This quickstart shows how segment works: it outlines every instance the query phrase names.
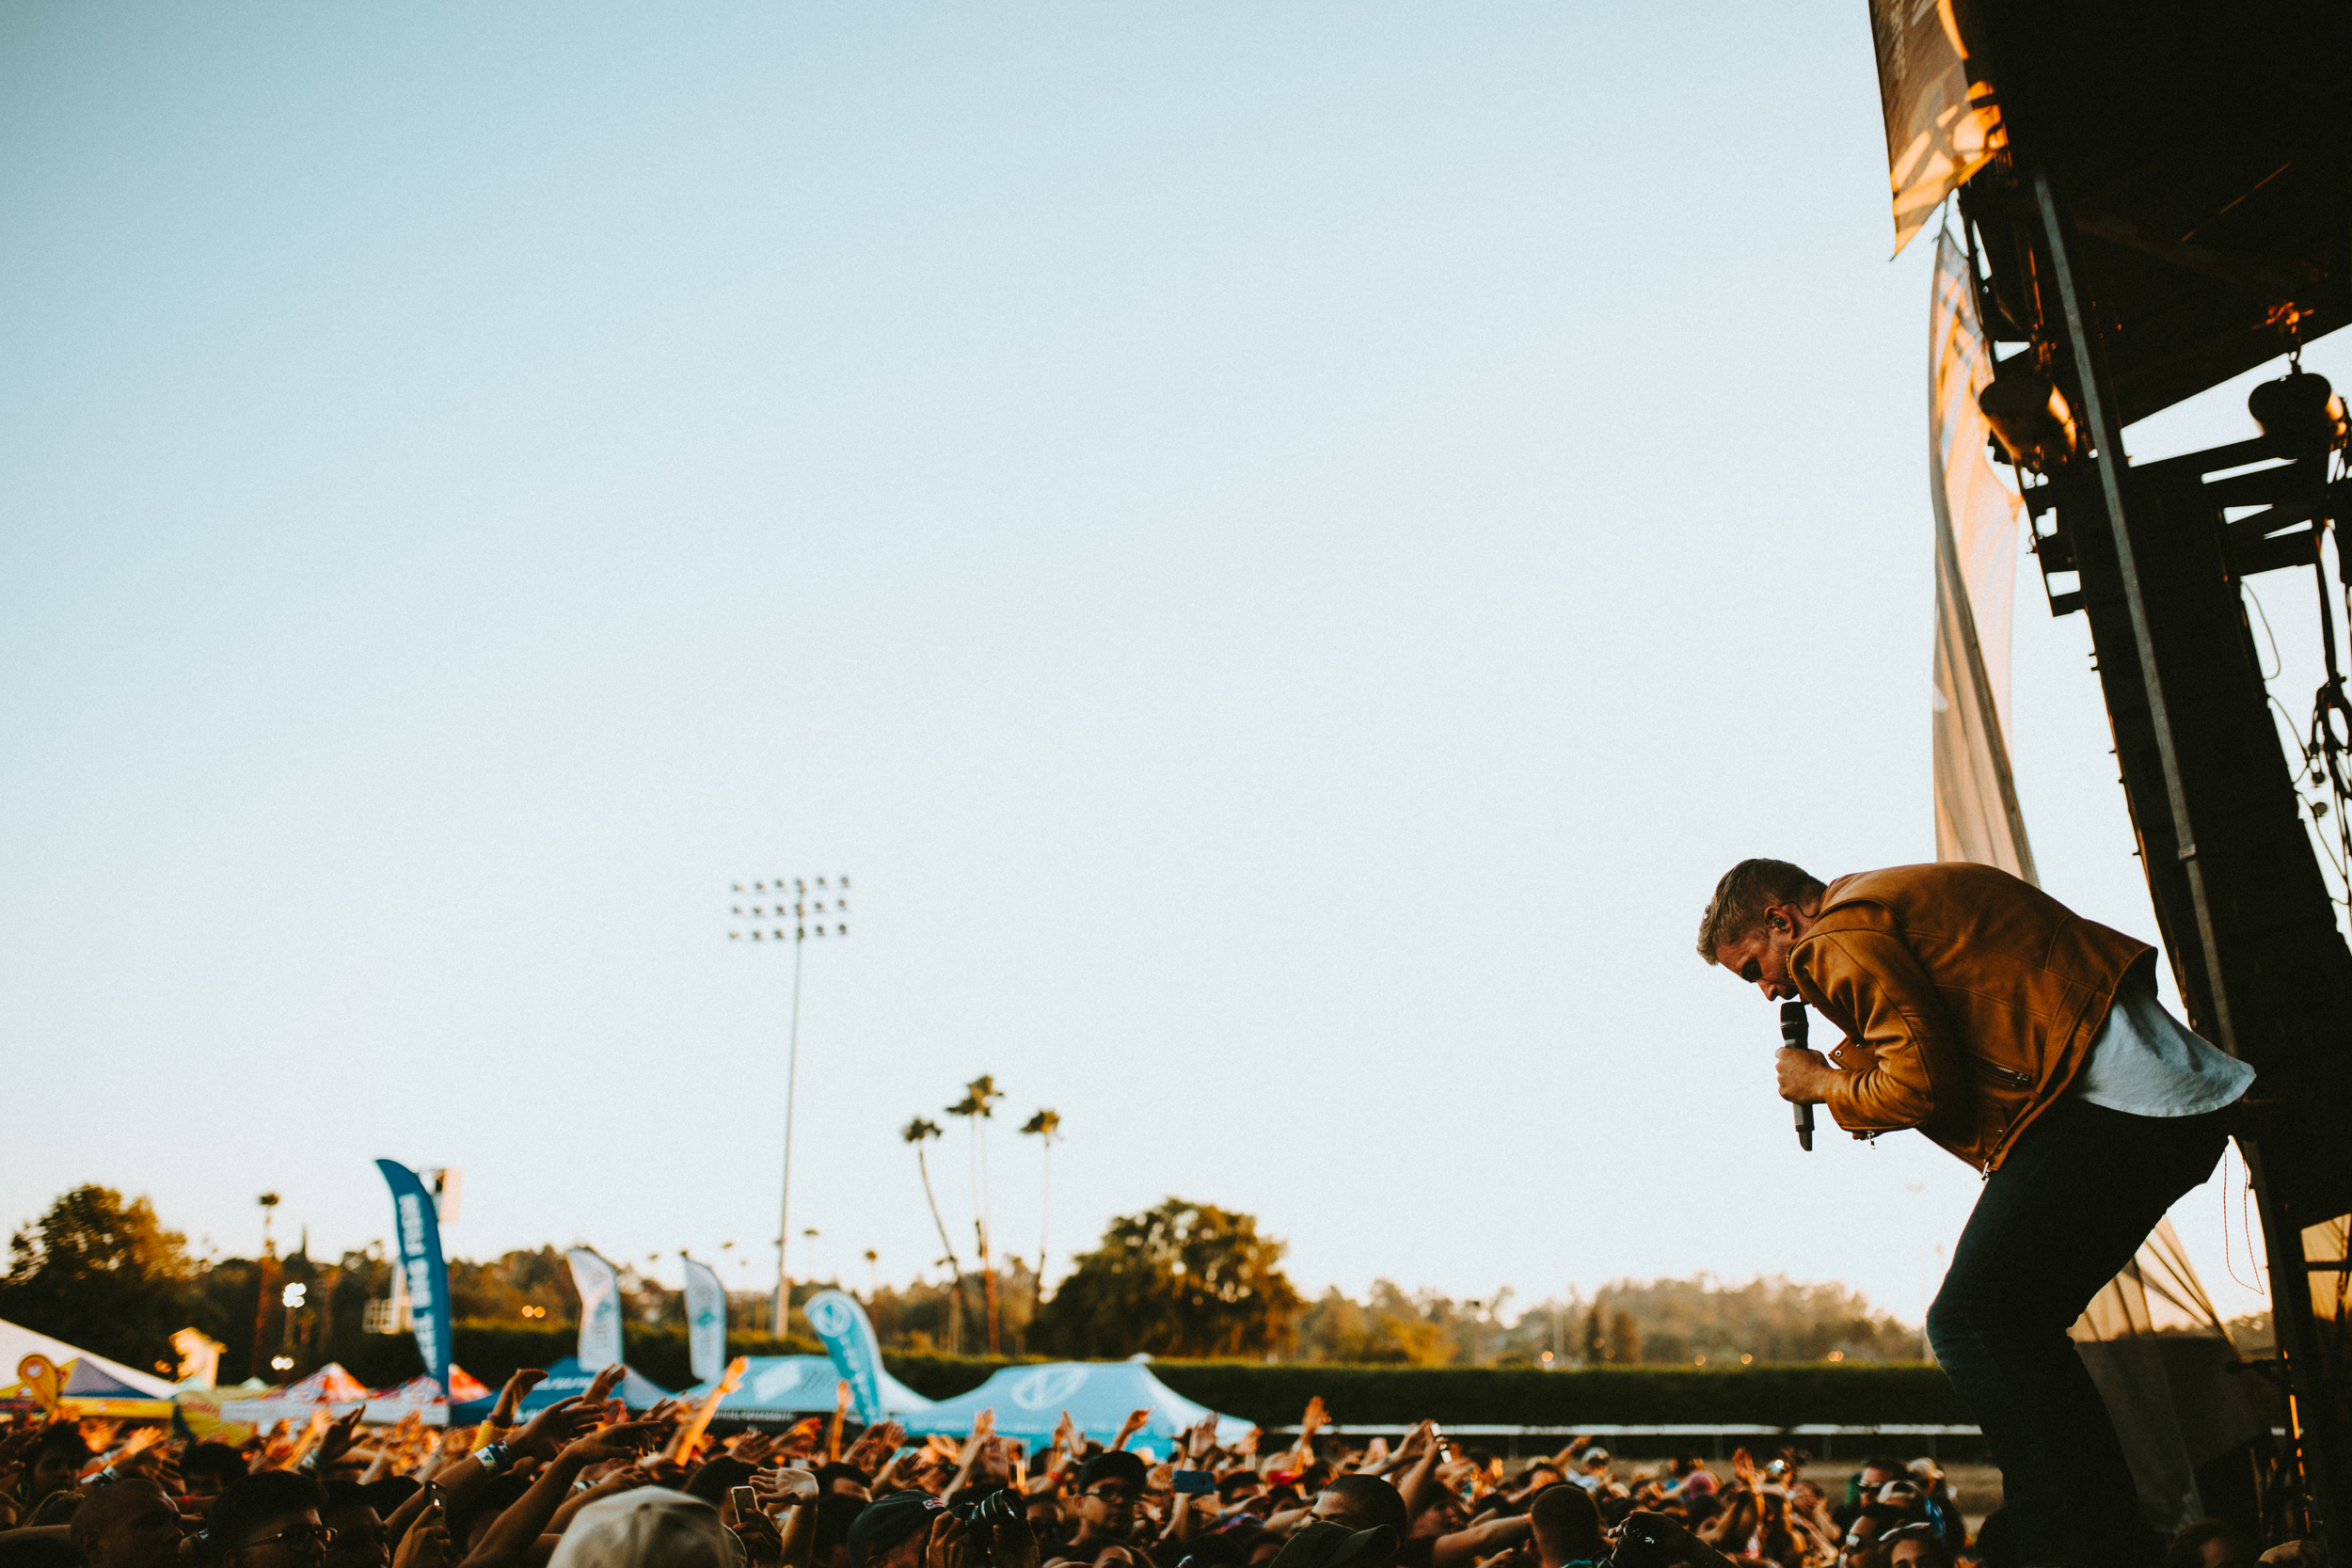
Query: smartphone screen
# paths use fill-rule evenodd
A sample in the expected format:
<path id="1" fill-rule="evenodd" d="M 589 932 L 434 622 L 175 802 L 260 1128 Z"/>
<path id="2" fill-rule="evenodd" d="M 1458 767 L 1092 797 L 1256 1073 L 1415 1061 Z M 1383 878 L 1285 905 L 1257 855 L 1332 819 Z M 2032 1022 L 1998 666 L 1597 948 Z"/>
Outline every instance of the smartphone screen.
<path id="1" fill-rule="evenodd" d="M 739 1485 L 730 1488 L 728 1496 L 739 1522 L 749 1517 L 757 1512 L 756 1498 L 751 1487 Z"/>

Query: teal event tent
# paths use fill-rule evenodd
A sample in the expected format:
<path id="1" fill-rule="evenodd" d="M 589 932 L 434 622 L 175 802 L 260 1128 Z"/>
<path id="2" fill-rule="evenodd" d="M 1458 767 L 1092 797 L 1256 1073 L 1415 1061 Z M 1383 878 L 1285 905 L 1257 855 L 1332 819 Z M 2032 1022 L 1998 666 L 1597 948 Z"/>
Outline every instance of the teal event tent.
<path id="1" fill-rule="evenodd" d="M 812 1414 L 830 1415 L 834 1410 L 840 1372 L 830 1357 L 818 1355 L 750 1356 L 741 1385 L 719 1402 L 714 1417 L 721 1421 L 789 1421 Z M 885 1415 L 902 1419 L 930 1412 L 933 1403 L 884 1372 L 879 1375 Z M 708 1396 L 717 1380 L 707 1380 L 676 1396 L 691 1405 Z"/>
<path id="2" fill-rule="evenodd" d="M 1130 1449 L 1156 1459 L 1168 1452 L 1173 1438 L 1213 1413 L 1168 1388 L 1142 1361 L 1106 1363 L 1067 1362 L 1001 1369 L 977 1389 L 903 1419 L 911 1434 L 965 1435 L 982 1409 L 993 1410 L 995 1433 L 1025 1440 L 1033 1453 L 1048 1442 L 1065 1409 L 1087 1436 L 1108 1443 L 1133 1410 L 1148 1409 L 1152 1418 Z M 1250 1422 L 1221 1415 L 1216 1417 L 1219 1442 L 1232 1443 L 1250 1431 Z"/>
<path id="3" fill-rule="evenodd" d="M 565 1357 L 548 1366 L 548 1376 L 521 1400 L 517 1412 L 526 1418 L 564 1398 L 586 1393 L 595 1374 L 575 1357 Z M 630 1410 L 639 1412 L 671 1395 L 634 1370 L 629 1369 L 612 1393 Z M 495 1404 L 495 1392 L 491 1397 L 453 1406 L 450 1416 L 453 1422 L 472 1422 L 485 1418 Z"/>

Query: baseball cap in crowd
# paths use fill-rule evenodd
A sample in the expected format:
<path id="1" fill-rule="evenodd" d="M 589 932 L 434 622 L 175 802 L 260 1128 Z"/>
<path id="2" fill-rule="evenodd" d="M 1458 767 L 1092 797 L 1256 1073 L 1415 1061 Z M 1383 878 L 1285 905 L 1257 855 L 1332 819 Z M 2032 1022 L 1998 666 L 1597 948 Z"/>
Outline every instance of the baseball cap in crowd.
<path id="1" fill-rule="evenodd" d="M 945 1501 L 915 1490 L 890 1494 L 866 1503 L 849 1527 L 846 1541 L 851 1568 L 865 1568 L 869 1561 L 882 1556 L 919 1530 L 928 1530 L 933 1519 L 946 1512 Z"/>
<path id="2" fill-rule="evenodd" d="M 548 1568 L 731 1568 L 737 1560 L 730 1536 L 720 1524 L 718 1513 L 707 1501 L 664 1488 L 644 1487 L 590 1504 L 578 1513 L 549 1560 Z"/>
<path id="3" fill-rule="evenodd" d="M 1099 1481 L 1114 1480 L 1125 1482 L 1133 1493 L 1138 1496 L 1145 1490 L 1148 1469 L 1140 1456 L 1123 1449 L 1106 1451 L 1089 1461 L 1082 1469 L 1079 1480 L 1079 1490 L 1084 1492 L 1092 1488 Z"/>
<path id="4" fill-rule="evenodd" d="M 1278 1554 L 1269 1568 L 1387 1568 L 1394 1560 L 1401 1543 L 1397 1530 L 1385 1524 L 1356 1532 L 1330 1521 L 1311 1521 L 1293 1534 Z"/>

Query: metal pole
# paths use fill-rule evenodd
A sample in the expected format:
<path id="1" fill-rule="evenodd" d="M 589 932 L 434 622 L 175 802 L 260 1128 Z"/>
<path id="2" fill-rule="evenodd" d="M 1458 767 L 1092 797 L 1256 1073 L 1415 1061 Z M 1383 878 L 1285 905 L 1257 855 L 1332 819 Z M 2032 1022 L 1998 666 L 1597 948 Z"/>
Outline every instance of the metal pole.
<path id="1" fill-rule="evenodd" d="M 2095 363 L 2071 251 L 2069 227 L 2059 210 L 2046 172 L 2036 171 L 2034 186 L 2064 318 L 2106 512 L 2122 578 L 2140 673 L 2162 768 L 2179 858 L 2185 865 L 2204 973 L 2220 1047 L 2233 1056 L 2239 1055 L 2210 902 L 2198 848 L 2135 546 L 2127 528 L 2123 498 L 2124 458 L 2120 428 L 2111 422 Z"/>
<path id="2" fill-rule="evenodd" d="M 789 1330 L 789 1277 L 787 1262 L 789 1229 L 789 1193 L 797 1070 L 797 1046 L 804 927 L 796 926 L 794 941 L 795 958 L 787 1055 L 787 1089 L 778 1244 L 778 1273 L 772 1323 L 776 1338 L 782 1339 Z"/>

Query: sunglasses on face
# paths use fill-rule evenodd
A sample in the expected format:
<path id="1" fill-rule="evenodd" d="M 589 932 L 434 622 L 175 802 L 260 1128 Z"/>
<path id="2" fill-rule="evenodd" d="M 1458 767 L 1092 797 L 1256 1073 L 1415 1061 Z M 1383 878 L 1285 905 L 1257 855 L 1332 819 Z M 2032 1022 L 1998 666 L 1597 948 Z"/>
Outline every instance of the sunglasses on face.
<path id="1" fill-rule="evenodd" d="M 306 1550 L 314 1545 L 323 1548 L 332 1545 L 337 1538 L 337 1531 L 328 1528 L 305 1526 L 246 1543 L 239 1549 L 247 1550 L 275 1544 L 282 1544 L 297 1551 Z"/>
<path id="2" fill-rule="evenodd" d="M 1085 1496 L 1112 1503 L 1133 1501 L 1134 1494 L 1123 1485 L 1107 1484 L 1098 1486 L 1087 1492 Z"/>

